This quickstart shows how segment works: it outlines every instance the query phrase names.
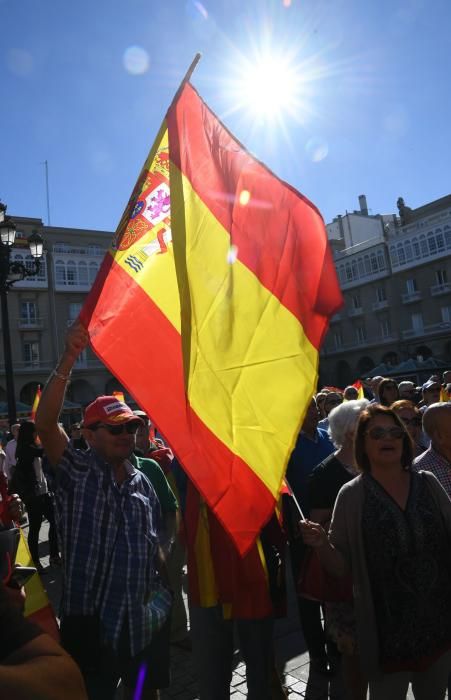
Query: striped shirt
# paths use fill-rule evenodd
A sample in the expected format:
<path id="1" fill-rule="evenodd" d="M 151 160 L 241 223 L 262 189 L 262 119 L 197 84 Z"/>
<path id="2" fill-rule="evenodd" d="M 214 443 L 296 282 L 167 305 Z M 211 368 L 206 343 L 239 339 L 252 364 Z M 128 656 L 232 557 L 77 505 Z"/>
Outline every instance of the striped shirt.
<path id="1" fill-rule="evenodd" d="M 147 478 L 127 462 L 127 477 L 120 485 L 115 482 L 112 467 L 93 450 L 87 452 L 75 449 L 69 443 L 57 468 L 56 512 L 63 562 L 63 592 L 60 615 L 86 615 L 99 614 L 105 642 L 117 649 L 124 621 L 128 622 L 131 656 L 135 655 L 150 643 L 154 623 L 152 611 L 148 603 L 155 587 L 159 587 L 155 564 L 161 517 L 159 503 L 154 490 Z"/>
<path id="2" fill-rule="evenodd" d="M 413 463 L 413 468 L 417 471 L 422 470 L 431 472 L 435 476 L 451 499 L 451 463 L 443 456 L 433 449 L 432 444 L 428 449 L 415 459 Z"/>

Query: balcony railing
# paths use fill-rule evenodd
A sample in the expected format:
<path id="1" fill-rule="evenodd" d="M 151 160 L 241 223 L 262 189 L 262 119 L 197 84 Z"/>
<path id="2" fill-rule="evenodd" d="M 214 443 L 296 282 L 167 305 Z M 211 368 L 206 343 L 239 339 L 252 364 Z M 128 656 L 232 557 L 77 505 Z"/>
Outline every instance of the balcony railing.
<path id="1" fill-rule="evenodd" d="M 41 360 L 17 361 L 13 361 L 13 369 L 14 373 L 31 372 L 50 372 L 54 367 L 54 363 L 39 361 Z M 4 364 L 0 364 L 0 373 L 5 373 L 5 368 Z"/>
<path id="2" fill-rule="evenodd" d="M 383 301 L 378 301 L 373 303 L 372 306 L 373 311 L 377 311 L 382 310 L 388 307 L 388 301 L 386 300 L 381 300 Z"/>
<path id="3" fill-rule="evenodd" d="M 383 336 L 380 335 L 372 336 L 360 341 L 356 339 L 350 342 L 343 343 L 339 346 L 323 346 L 321 352 L 321 356 L 328 356 L 358 349 L 363 347 L 380 346 L 393 343 L 399 341 L 399 335 L 393 333 Z"/>
<path id="4" fill-rule="evenodd" d="M 339 321 L 343 318 L 342 317 L 340 313 L 337 313 L 333 315 L 330 320 L 330 323 L 334 323 Z"/>
<path id="5" fill-rule="evenodd" d="M 449 293 L 451 292 L 451 284 L 449 283 L 445 283 L 441 284 L 435 285 L 430 288 L 431 295 L 433 296 L 437 296 Z"/>
<path id="6" fill-rule="evenodd" d="M 45 362 L 37 360 L 35 361 L 30 360 L 30 361 L 13 362 L 13 372 L 16 373 L 44 372 L 49 374 L 54 368 L 56 362 Z M 103 364 L 96 358 L 91 358 L 80 364 L 75 364 L 74 369 L 75 372 L 81 369 L 85 370 L 88 369 L 104 369 Z M 0 374 L 5 373 L 5 369 L 4 364 L 0 364 Z"/>
<path id="7" fill-rule="evenodd" d="M 409 292 L 402 294 L 402 302 L 405 304 L 411 303 L 422 299 L 422 295 L 421 291 L 415 291 L 413 292 Z"/>
<path id="8" fill-rule="evenodd" d="M 361 307 L 357 307 L 359 308 L 352 308 L 348 310 L 348 316 L 351 317 L 361 316 L 363 313 L 363 308 Z"/>
<path id="9" fill-rule="evenodd" d="M 441 323 L 432 324 L 419 328 L 403 330 L 402 332 L 402 336 L 404 339 L 413 338 L 444 332 L 449 332 L 451 329 L 451 322 L 439 322 Z"/>
<path id="10" fill-rule="evenodd" d="M 18 329 L 24 330 L 43 329 L 44 325 L 43 318 L 38 318 L 22 317 L 18 319 Z"/>

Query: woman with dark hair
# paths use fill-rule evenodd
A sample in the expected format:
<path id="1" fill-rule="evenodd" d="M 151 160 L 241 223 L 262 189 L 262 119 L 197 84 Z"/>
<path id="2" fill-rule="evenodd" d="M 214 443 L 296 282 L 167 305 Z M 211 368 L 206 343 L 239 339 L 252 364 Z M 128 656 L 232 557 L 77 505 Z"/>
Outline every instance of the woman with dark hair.
<path id="1" fill-rule="evenodd" d="M 343 486 L 337 496 L 328 537 L 320 524 L 307 521 L 300 524 L 305 543 L 317 548 L 320 559 L 329 572 L 337 576 L 352 573 L 357 638 L 362 670 L 369 682 L 371 700 L 405 700 L 410 682 L 416 700 L 442 700 L 445 696 L 451 661 L 451 559 L 449 542 L 451 537 L 451 502 L 435 477 L 428 472 L 415 472 L 411 470 L 413 446 L 406 427 L 394 410 L 373 403 L 360 416 L 355 437 L 355 459 L 361 474 Z"/>
<path id="2" fill-rule="evenodd" d="M 38 571 L 43 574 L 44 569 L 40 563 L 38 546 L 39 534 L 43 518 L 47 519 L 49 523 L 49 535 L 50 563 L 58 566 L 60 562 L 56 532 L 53 503 L 42 468 L 43 449 L 37 444 L 37 432 L 33 421 L 25 421 L 21 423 L 17 439 L 16 458 L 16 464 L 14 468 L 10 485 L 10 489 L 17 491 L 24 502 L 28 513 L 29 527 L 28 544 L 33 561 Z"/>
<path id="3" fill-rule="evenodd" d="M 395 401 L 399 400 L 400 396 L 398 386 L 396 382 L 392 379 L 384 378 L 380 383 L 378 390 L 379 398 L 379 402 L 381 405 L 389 407 Z"/>

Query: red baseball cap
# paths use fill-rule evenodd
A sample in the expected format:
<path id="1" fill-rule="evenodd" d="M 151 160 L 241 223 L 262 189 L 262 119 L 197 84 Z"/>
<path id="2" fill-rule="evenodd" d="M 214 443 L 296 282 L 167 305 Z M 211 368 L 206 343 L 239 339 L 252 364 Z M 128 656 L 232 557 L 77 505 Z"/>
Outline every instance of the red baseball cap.
<path id="1" fill-rule="evenodd" d="M 133 421 L 143 423 L 142 419 L 139 416 L 135 415 L 129 406 L 123 402 L 118 400 L 115 396 L 99 396 L 92 403 L 87 406 L 84 412 L 84 418 L 83 423 L 85 427 L 89 428 L 89 426 L 99 422 L 111 425 Z"/>

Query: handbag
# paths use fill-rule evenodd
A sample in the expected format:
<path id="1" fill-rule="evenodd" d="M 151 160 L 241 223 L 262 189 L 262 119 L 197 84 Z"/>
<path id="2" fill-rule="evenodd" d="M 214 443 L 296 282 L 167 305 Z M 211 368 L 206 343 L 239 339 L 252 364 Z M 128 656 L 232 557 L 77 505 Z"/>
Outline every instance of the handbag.
<path id="1" fill-rule="evenodd" d="M 309 547 L 306 552 L 303 558 L 297 582 L 297 593 L 301 597 L 320 602 L 349 602 L 353 600 L 352 582 L 352 578 L 349 574 L 343 577 L 336 577 L 332 575 L 323 567 L 316 549 Z"/>

